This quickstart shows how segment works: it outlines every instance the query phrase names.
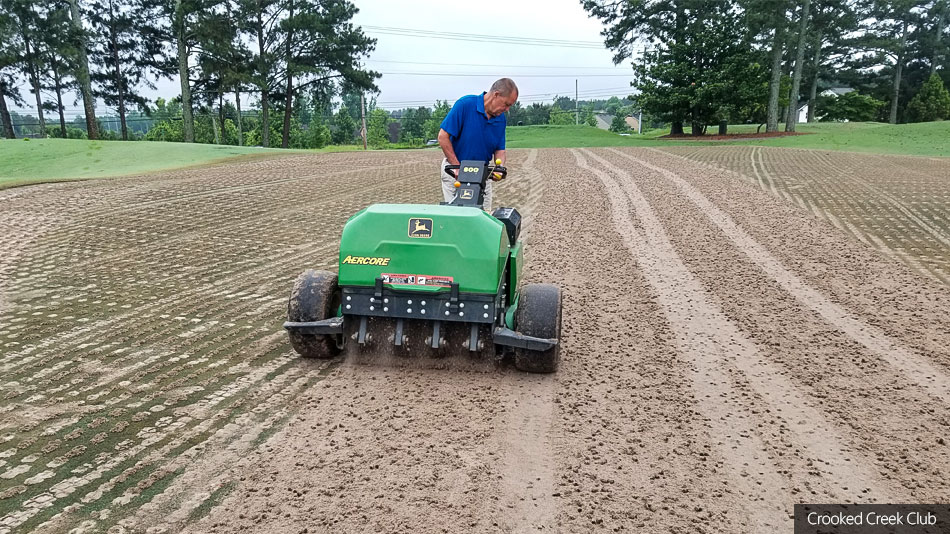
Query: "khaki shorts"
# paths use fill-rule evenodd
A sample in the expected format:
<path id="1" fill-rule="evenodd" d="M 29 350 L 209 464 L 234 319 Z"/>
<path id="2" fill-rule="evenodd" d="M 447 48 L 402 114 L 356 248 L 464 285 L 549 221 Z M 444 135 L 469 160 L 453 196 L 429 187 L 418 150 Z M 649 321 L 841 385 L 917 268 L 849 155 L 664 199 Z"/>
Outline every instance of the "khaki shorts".
<path id="1" fill-rule="evenodd" d="M 443 196 L 446 203 L 450 202 L 455 198 L 457 190 L 454 185 L 456 179 L 443 170 L 448 163 L 447 159 L 443 158 L 440 168 L 441 180 Z M 484 192 L 484 200 L 483 209 L 491 214 L 492 200 L 492 180 L 487 180 Z"/>

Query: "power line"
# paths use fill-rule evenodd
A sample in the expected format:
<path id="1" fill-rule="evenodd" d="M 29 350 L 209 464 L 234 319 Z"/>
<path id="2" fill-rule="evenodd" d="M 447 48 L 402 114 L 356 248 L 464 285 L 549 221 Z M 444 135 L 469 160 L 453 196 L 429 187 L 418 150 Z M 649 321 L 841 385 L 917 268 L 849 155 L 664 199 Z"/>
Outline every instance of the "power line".
<path id="1" fill-rule="evenodd" d="M 382 72 L 383 75 L 427 76 L 462 77 L 497 77 L 498 73 L 483 74 L 461 73 L 416 72 Z M 632 78 L 634 74 L 585 74 L 581 75 L 573 74 L 530 74 L 522 73 L 516 74 L 512 73 L 507 76 L 520 78 L 533 77 L 555 77 L 578 78 L 601 77 L 625 77 Z"/>
<path id="2" fill-rule="evenodd" d="M 577 41 L 509 36 L 477 34 L 461 34 L 446 32 L 435 32 L 430 30 L 377 26 L 361 26 L 371 33 L 409 37 L 466 41 L 525 45 L 538 46 L 594 49 L 605 50 L 603 43 L 592 41 Z"/>
<path id="3" fill-rule="evenodd" d="M 631 90 L 631 86 L 622 87 L 602 88 L 583 90 L 579 92 L 581 96 L 589 97 L 598 96 L 613 96 L 613 92 L 622 92 Z M 565 90 L 560 92 L 555 92 L 519 95 L 519 102 L 539 100 L 537 97 L 548 97 L 558 95 L 563 95 L 568 96 Z M 398 105 L 425 104 L 432 103 L 433 99 L 422 99 L 418 100 L 390 101 L 379 101 L 376 105 Z M 437 100 L 442 100 L 449 103 L 453 103 L 455 99 L 445 98 L 447 99 L 434 99 Z M 543 98 L 540 100 L 547 100 Z"/>
<path id="4" fill-rule="evenodd" d="M 611 67 L 572 66 L 554 65 L 510 65 L 488 64 L 452 63 L 424 62 L 386 60 L 374 60 L 372 59 L 368 62 L 379 63 L 390 63 L 405 64 L 426 65 L 449 66 L 467 66 L 500 68 L 539 68 L 562 69 L 593 69 L 608 70 L 620 68 L 628 68 L 619 66 Z"/>

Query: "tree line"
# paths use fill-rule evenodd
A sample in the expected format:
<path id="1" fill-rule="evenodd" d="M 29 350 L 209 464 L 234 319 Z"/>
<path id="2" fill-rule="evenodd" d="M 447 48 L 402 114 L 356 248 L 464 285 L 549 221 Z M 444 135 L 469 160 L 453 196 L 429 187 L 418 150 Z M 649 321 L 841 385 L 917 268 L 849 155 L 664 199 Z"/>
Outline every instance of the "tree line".
<path id="1" fill-rule="evenodd" d="M 59 137 L 71 136 L 65 117 L 65 95 L 78 92 L 83 106 L 86 137 L 99 140 L 103 132 L 93 104 L 97 98 L 115 109 L 119 124 L 116 138 L 130 139 L 129 118 L 137 113 L 154 111 L 141 93 L 143 87 L 154 88 L 156 78 L 179 76 L 182 91 L 177 101 L 176 133 L 185 142 L 194 142 L 203 129 L 202 118 L 218 143 L 228 134 L 228 120 L 232 121 L 240 145 L 244 132 L 258 131 L 257 145 L 269 146 L 279 137 L 281 146 L 289 147 L 292 143 L 294 110 L 302 108 L 300 101 L 328 102 L 333 95 L 375 91 L 379 73 L 361 67 L 361 61 L 375 48 L 375 42 L 350 22 L 358 9 L 346 0 L 0 0 L 0 119 L 5 137 L 13 137 L 13 123 L 7 102 L 24 105 L 26 97 L 18 90 L 17 78 L 25 79 L 35 102 L 39 131 L 46 132 L 46 111 L 59 116 Z M 250 93 L 260 101 L 256 130 L 245 130 L 241 103 Z M 228 119 L 225 95 L 233 95 L 235 113 Z"/>
<path id="2" fill-rule="evenodd" d="M 808 122 L 814 121 L 824 106 L 832 119 L 855 117 L 892 123 L 950 119 L 950 97 L 946 91 L 950 75 L 950 0 L 623 0 L 581 0 L 584 9 L 607 25 L 603 33 L 607 47 L 614 52 L 615 63 L 633 58 L 637 101 L 648 115 L 671 124 L 672 134 L 682 134 L 687 123 L 694 134 L 705 133 L 708 126 L 718 124 L 723 134 L 727 123 L 760 123 L 773 133 L 783 121 L 786 131 L 794 131 L 801 103 L 808 101 Z M 845 87 L 855 90 L 839 102 L 819 98 L 819 90 L 833 87 Z"/>
<path id="3" fill-rule="evenodd" d="M 634 112 L 634 103 L 628 98 L 611 97 L 607 99 L 576 100 L 566 96 L 555 96 L 551 104 L 536 102 L 524 106 L 519 100 L 508 109 L 506 121 L 509 126 L 547 125 L 575 125 L 597 126 L 596 114 L 603 113 L 616 119 L 610 129 L 623 133 L 629 129 L 623 119 Z M 410 146 L 421 146 L 425 141 L 436 139 L 442 121 L 451 107 L 446 101 L 437 101 L 434 107 L 405 108 L 390 112 L 371 104 L 372 108 L 367 117 L 367 130 L 368 144 L 377 148 L 398 142 Z M 333 132 L 339 132 L 344 139 L 349 122 L 338 112 L 332 124 Z M 340 111 L 347 109 L 345 104 Z"/>

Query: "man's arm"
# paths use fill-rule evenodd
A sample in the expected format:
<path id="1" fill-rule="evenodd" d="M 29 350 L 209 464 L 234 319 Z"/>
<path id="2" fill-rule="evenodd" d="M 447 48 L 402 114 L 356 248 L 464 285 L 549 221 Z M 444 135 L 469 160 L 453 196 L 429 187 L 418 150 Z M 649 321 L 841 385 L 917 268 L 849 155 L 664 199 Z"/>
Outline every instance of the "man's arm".
<path id="1" fill-rule="evenodd" d="M 506 151 L 503 149 L 494 151 L 492 162 L 493 165 L 497 164 L 496 162 L 500 160 L 500 165 L 505 167 L 506 159 Z M 493 173 L 493 180 L 497 181 L 501 179 L 502 175 L 499 173 Z"/>
<path id="2" fill-rule="evenodd" d="M 505 148 L 500 150 L 495 150 L 492 163 L 494 164 L 497 160 L 501 160 L 500 165 L 505 166 L 506 162 L 506 152 Z"/>
<path id="3" fill-rule="evenodd" d="M 451 142 L 450 134 L 443 129 L 440 129 L 437 138 L 440 146 L 446 159 L 450 165 L 457 165 L 461 163 L 458 160 Z"/>

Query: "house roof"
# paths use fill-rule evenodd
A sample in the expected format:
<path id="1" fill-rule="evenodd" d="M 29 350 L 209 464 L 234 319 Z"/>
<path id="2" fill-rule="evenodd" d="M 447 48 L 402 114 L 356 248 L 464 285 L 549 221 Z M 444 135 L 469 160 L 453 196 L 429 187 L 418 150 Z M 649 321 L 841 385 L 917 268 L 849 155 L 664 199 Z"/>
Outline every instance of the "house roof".
<path id="1" fill-rule="evenodd" d="M 854 89 L 847 87 L 833 87 L 835 88 L 830 88 L 823 91 L 822 92 L 823 95 L 830 96 L 830 94 L 834 94 L 836 96 L 840 96 L 854 91 Z"/>

